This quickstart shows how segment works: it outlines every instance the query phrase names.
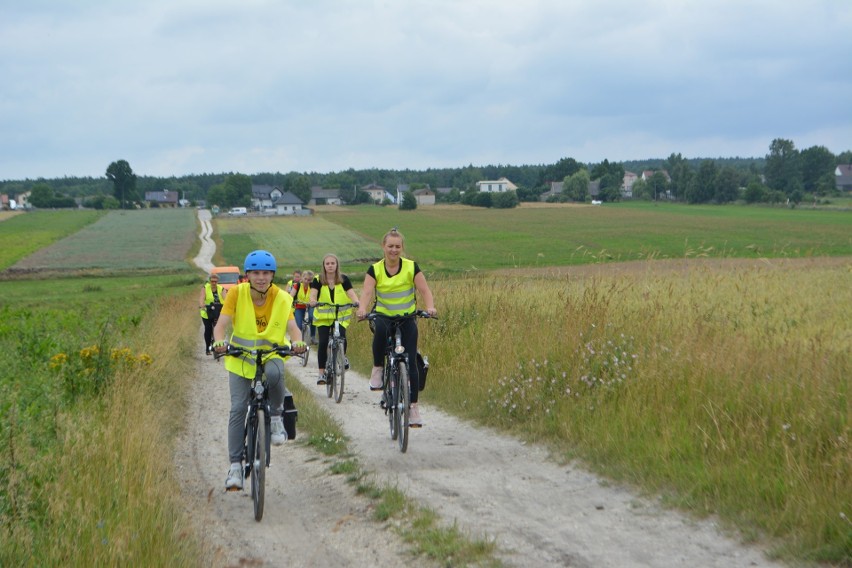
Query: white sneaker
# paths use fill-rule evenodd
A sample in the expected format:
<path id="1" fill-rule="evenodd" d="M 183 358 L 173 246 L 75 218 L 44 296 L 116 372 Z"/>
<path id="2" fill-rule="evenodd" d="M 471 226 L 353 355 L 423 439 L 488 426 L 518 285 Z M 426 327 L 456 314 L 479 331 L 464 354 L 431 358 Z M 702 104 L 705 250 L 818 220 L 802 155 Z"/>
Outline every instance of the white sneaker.
<path id="1" fill-rule="evenodd" d="M 417 403 L 411 403 L 410 407 L 409 418 L 409 427 L 414 428 L 418 428 L 422 427 L 423 423 L 420 415 L 419 410 Z"/>
<path id="2" fill-rule="evenodd" d="M 370 390 L 375 391 L 382 390 L 383 386 L 383 367 L 373 367 L 371 374 L 370 383 Z"/>
<path id="3" fill-rule="evenodd" d="M 271 443 L 276 446 L 284 444 L 288 439 L 286 431 L 283 424 L 282 418 L 281 416 L 271 417 Z"/>
<path id="4" fill-rule="evenodd" d="M 243 467 L 241 463 L 236 462 L 231 464 L 229 472 L 226 481 L 226 490 L 242 490 L 244 482 L 243 475 Z"/>

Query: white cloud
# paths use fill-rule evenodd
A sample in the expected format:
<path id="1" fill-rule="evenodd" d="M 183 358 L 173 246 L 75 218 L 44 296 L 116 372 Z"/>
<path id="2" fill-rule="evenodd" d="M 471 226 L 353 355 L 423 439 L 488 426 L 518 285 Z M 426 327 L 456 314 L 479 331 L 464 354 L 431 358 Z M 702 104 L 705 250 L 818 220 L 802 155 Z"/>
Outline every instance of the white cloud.
<path id="1" fill-rule="evenodd" d="M 314 2 L 158 0 L 131 4 L 0 2 L 0 179 L 102 174 L 111 161 L 126 158 L 137 173 L 162 176 L 225 171 L 331 171 L 354 167 L 420 168 L 475 164 L 550 163 L 567 156 L 588 162 L 663 157 L 674 151 L 690 157 L 764 155 L 773 137 L 789 137 L 801 148 L 820 143 L 836 153 L 850 148 L 852 129 L 847 102 L 852 99 L 852 79 L 844 70 L 851 48 L 852 4 L 828 0 L 784 5 L 758 0 L 687 3 L 675 0 L 581 2 L 568 0 L 497 1 L 355 0 Z"/>

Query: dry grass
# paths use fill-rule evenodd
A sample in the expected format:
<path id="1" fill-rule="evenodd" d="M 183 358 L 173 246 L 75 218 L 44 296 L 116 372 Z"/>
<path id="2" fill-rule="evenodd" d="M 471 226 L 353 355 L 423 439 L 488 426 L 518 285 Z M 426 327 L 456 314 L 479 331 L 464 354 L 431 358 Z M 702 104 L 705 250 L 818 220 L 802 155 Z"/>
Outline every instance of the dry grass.
<path id="1" fill-rule="evenodd" d="M 421 324 L 421 346 L 433 361 L 425 398 L 454 412 L 552 446 L 558 456 L 582 459 L 602 474 L 663 495 L 670 503 L 701 515 L 715 513 L 742 530 L 745 538 L 769 538 L 786 558 L 849 562 L 852 549 L 852 475 L 849 377 L 852 373 L 852 289 L 849 285 L 852 266 L 848 260 L 808 264 L 717 266 L 704 263 L 671 270 L 630 270 L 608 275 L 600 273 L 531 275 L 431 282 L 442 319 Z M 352 339 L 351 352 L 367 352 L 369 338 L 360 333 Z"/>

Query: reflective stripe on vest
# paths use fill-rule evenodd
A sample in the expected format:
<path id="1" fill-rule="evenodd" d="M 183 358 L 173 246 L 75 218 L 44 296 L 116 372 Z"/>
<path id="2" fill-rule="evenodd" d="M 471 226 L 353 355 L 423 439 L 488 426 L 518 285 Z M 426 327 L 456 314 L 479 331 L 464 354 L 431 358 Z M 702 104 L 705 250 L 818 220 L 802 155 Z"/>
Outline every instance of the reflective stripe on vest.
<path id="1" fill-rule="evenodd" d="M 275 345 L 282 346 L 289 346 L 290 344 L 286 337 L 286 330 L 292 307 L 292 297 L 284 292 L 279 288 L 274 299 L 270 315 L 270 319 L 263 333 L 258 333 L 254 305 L 251 299 L 251 289 L 249 283 L 244 283 L 232 288 L 231 293 L 238 293 L 235 312 L 233 319 L 233 332 L 230 339 L 230 343 L 247 349 L 262 348 L 270 348 Z M 249 354 L 238 357 L 229 356 L 225 357 L 225 368 L 229 371 L 248 379 L 253 379 L 255 375 L 255 361 Z M 281 358 L 276 355 L 270 358 Z"/>
<path id="2" fill-rule="evenodd" d="M 383 260 L 373 265 L 374 272 L 376 279 L 376 306 L 375 311 L 379 313 L 392 316 L 397 315 L 407 315 L 414 312 L 416 307 L 414 280 L 414 262 L 408 259 L 400 258 L 401 266 L 399 271 L 396 275 L 389 277 L 386 272 Z"/>
<path id="3" fill-rule="evenodd" d="M 342 284 L 337 284 L 334 288 L 336 301 L 332 302 L 328 285 L 323 285 L 318 296 L 318 303 L 332 303 L 340 305 L 352 302 L 343 289 Z M 314 310 L 314 324 L 319 327 L 330 326 L 334 323 L 335 308 L 332 306 L 317 306 Z M 337 318 L 340 323 L 344 328 L 348 327 L 351 321 L 353 311 L 352 307 L 347 309 L 338 311 Z"/>

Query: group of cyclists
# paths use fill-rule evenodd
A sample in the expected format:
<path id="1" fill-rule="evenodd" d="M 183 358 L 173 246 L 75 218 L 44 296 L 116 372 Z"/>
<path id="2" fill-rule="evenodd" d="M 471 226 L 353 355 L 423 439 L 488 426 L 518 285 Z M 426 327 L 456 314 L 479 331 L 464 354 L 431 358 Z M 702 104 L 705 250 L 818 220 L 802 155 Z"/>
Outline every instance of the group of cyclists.
<path id="1" fill-rule="evenodd" d="M 343 337 L 355 314 L 358 321 L 365 320 L 370 306 L 380 316 L 397 316 L 413 314 L 416 310 L 416 295 L 420 297 L 424 310 L 434 317 L 437 313 L 432 293 L 418 264 L 404 257 L 404 236 L 395 228 L 387 232 L 382 239 L 383 259 L 368 268 L 360 298 L 356 293 L 350 278 L 340 272 L 339 258 L 333 254 L 324 255 L 319 272 L 295 270 L 292 279 L 283 288 L 273 283 L 278 267 L 275 257 L 269 251 L 257 250 L 248 254 L 244 263 L 245 282 L 238 284 L 226 293 L 213 273 L 202 289 L 200 300 L 206 353 L 225 354 L 229 343 L 249 349 L 265 346 L 289 345 L 294 353 L 304 353 L 308 342 L 318 343 L 318 385 L 324 385 L 328 340 L 336 312 Z M 250 358 L 227 355 L 224 366 L 228 370 L 231 404 L 228 426 L 228 447 L 230 466 L 225 489 L 243 489 L 243 431 L 255 364 Z M 284 408 L 293 408 L 292 395 L 285 385 L 283 358 L 270 359 L 265 368 L 273 417 L 270 424 L 272 443 L 279 446 L 288 439 L 282 417 Z M 369 386 L 372 391 L 382 391 L 383 360 L 388 339 L 389 326 L 379 316 L 375 321 L 372 351 L 373 366 Z M 418 393 L 422 387 L 417 365 L 412 365 L 409 372 L 411 386 L 410 427 L 420 428 L 423 424 L 417 403 Z M 404 323 L 403 341 L 406 352 L 416 354 L 418 337 L 415 319 Z M 310 337 L 302 337 L 303 321 L 307 316 L 312 323 Z M 335 310 L 331 305 L 355 305 L 355 309 Z"/>

